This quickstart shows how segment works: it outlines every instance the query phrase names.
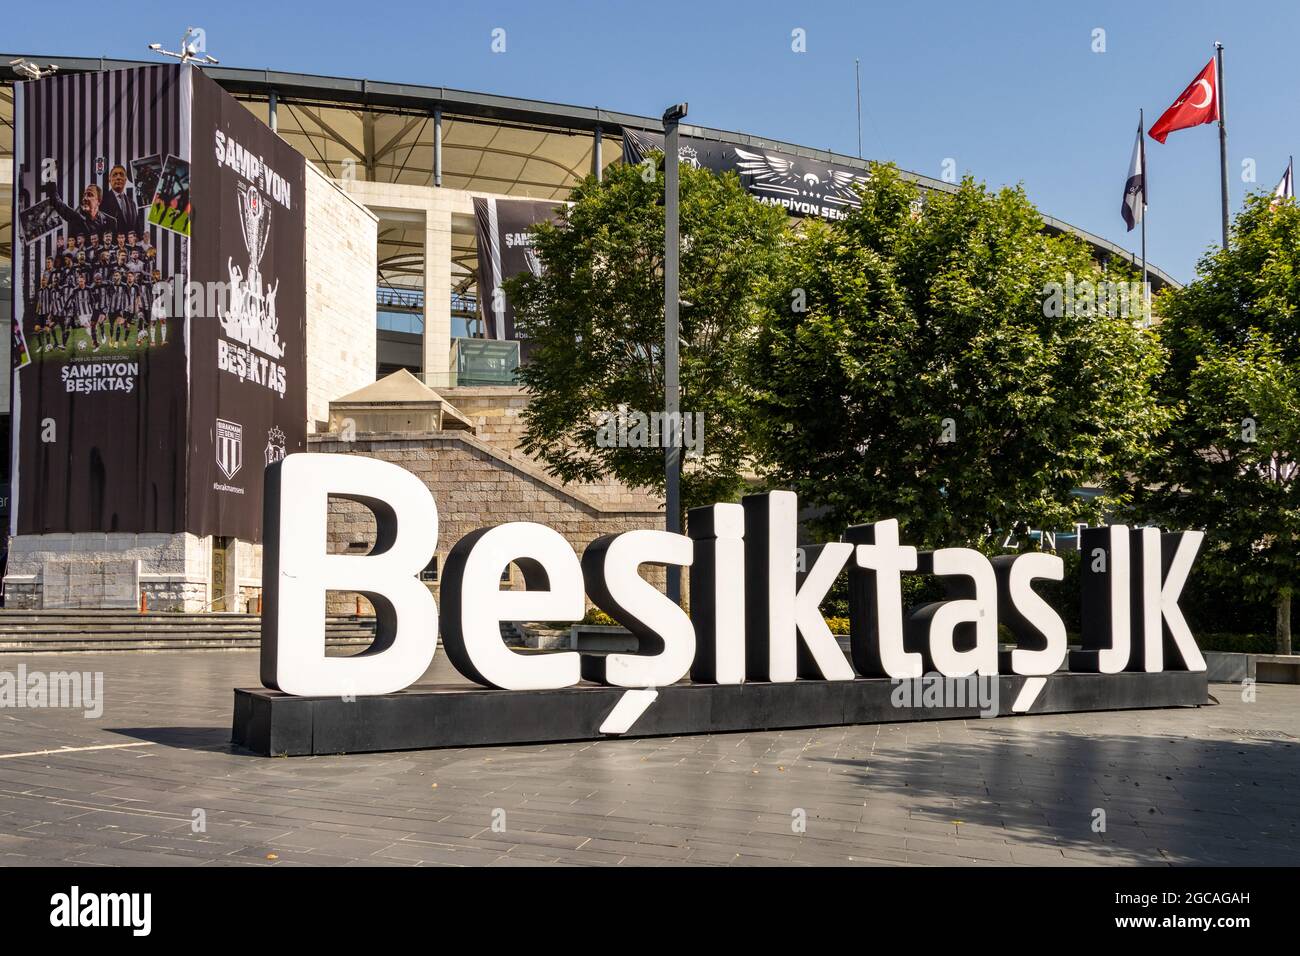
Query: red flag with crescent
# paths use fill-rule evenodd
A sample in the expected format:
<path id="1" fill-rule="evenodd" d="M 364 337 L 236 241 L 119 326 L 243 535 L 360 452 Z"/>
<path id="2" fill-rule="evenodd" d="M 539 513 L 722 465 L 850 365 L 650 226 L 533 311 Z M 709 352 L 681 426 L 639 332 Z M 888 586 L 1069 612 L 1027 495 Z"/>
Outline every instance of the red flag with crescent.
<path id="1" fill-rule="evenodd" d="M 1149 136 L 1163 144 L 1168 134 L 1173 131 L 1218 121 L 1220 114 L 1217 79 L 1215 62 L 1213 57 L 1193 81 L 1149 129 Z"/>

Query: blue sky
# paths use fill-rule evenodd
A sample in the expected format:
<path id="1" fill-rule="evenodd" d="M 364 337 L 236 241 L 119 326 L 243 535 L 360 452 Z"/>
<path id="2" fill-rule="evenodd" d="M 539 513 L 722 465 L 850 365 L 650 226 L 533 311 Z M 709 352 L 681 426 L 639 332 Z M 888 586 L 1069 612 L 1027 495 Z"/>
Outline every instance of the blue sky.
<path id="1" fill-rule="evenodd" d="M 857 151 L 853 59 L 862 59 L 864 155 L 937 177 L 946 158 L 990 185 L 1021 183 L 1043 211 L 1136 250 L 1138 233 L 1126 234 L 1118 209 L 1139 106 L 1151 123 L 1208 60 L 1215 40 L 1224 41 L 1231 197 L 1235 209 L 1247 189 L 1273 188 L 1291 153 L 1300 152 L 1300 74 L 1293 51 L 1300 36 L 1300 4 L 1284 2 L 1043 2 L 762 2 L 504 2 L 242 3 L 186 5 L 135 0 L 127 6 L 62 0 L 53 7 L 23 2 L 7 10 L 1 47 L 12 52 L 147 58 L 146 42 L 174 45 L 187 24 L 205 28 L 210 51 L 224 64 L 431 84 L 655 115 L 671 102 L 689 100 L 691 121 L 853 154 Z M 1205 126 L 1172 134 L 1166 146 L 1147 139 L 1150 192 L 1148 247 L 1150 260 L 1183 281 L 1193 276 L 1196 260 L 1219 236 L 1217 127 Z M 806 30 L 807 53 L 791 52 L 791 30 Z M 506 30 L 506 52 L 490 51 L 492 29 Z M 1242 182 L 1242 161 L 1254 160 L 1258 182 Z M 1105 53 L 1093 53 L 1093 30 L 1105 29 Z"/>

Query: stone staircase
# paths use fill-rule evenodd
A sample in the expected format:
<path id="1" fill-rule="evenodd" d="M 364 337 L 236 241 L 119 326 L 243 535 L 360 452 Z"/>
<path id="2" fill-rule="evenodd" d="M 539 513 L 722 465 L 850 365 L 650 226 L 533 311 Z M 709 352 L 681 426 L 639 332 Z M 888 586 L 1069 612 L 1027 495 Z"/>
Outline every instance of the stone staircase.
<path id="1" fill-rule="evenodd" d="M 132 610 L 0 610 L 0 655 L 17 652 L 70 652 L 175 649 L 224 649 L 260 647 L 261 618 L 256 614 L 147 612 L 142 614 Z M 375 632 L 375 618 L 350 615 L 327 617 L 327 647 L 360 649 L 370 644 Z"/>

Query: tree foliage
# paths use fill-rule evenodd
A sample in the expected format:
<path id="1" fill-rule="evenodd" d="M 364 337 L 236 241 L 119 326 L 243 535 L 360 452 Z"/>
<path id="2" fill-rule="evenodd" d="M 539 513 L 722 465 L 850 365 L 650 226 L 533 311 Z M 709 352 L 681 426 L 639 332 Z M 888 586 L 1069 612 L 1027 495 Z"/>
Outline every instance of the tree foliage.
<path id="1" fill-rule="evenodd" d="M 529 394 L 522 448 L 564 481 L 599 481 L 611 476 L 630 487 L 664 490 L 664 452 L 658 447 L 605 447 L 601 440 L 602 415 L 623 410 L 648 413 L 664 410 L 663 313 L 664 186 L 661 157 L 656 177 L 646 179 L 643 166 L 614 166 L 600 183 L 589 177 L 576 188 L 562 222 L 537 226 L 535 248 L 546 268 L 542 275 L 525 274 L 506 283 L 522 337 L 532 340 L 531 362 L 521 369 L 520 377 Z M 685 507 L 733 498 L 741 489 L 751 440 L 752 414 L 743 375 L 744 360 L 753 345 L 758 297 L 788 240 L 784 211 L 758 203 L 744 191 L 737 178 L 682 166 L 680 185 L 681 260 L 680 357 L 681 409 L 704 416 L 702 455 L 684 458 L 682 498 Z"/>
<path id="2" fill-rule="evenodd" d="M 762 438 L 762 460 L 768 477 L 822 508 L 826 526 L 897 516 L 911 539 L 929 544 L 958 543 L 1026 523 L 1035 528 L 1067 529 L 1076 521 L 1094 522 L 1122 496 L 1079 497 L 1072 491 L 1137 465 L 1162 419 L 1149 385 L 1161 362 L 1154 336 L 1117 309 L 1099 307 L 1096 283 L 1131 279 L 1117 269 L 1104 276 L 1083 241 L 1045 233 L 1041 217 L 1019 188 L 991 192 L 968 178 L 952 193 L 932 193 L 918 211 L 919 190 L 891 167 L 875 167 L 862 191 L 862 207 L 830 226 L 810 222 L 769 298 L 752 367 Z"/>
<path id="3" fill-rule="evenodd" d="M 1161 334 L 1169 353 L 1168 367 L 1158 380 L 1159 397 L 1172 418 L 1134 489 L 1140 514 L 1171 526 L 1204 528 L 1208 536 L 1202 561 L 1210 572 L 1234 581 L 1244 596 L 1268 596 L 1278 609 L 1278 641 L 1289 649 L 1289 603 L 1300 576 L 1300 211 L 1292 201 L 1273 207 L 1269 197 L 1254 196 L 1235 221 L 1228 250 L 1214 250 L 1200 259 L 1196 281 L 1160 296 Z"/>

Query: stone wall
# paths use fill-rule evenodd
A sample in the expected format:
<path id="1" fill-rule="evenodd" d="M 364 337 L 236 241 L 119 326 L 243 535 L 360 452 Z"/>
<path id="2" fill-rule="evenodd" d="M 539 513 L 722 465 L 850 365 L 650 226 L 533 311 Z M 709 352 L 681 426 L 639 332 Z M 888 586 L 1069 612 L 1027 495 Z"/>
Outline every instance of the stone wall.
<path id="1" fill-rule="evenodd" d="M 463 387 L 439 389 L 439 393 L 474 424 L 476 437 L 492 447 L 512 456 L 523 456 L 518 448 L 525 431 L 523 412 L 530 398 L 521 386 L 494 386 L 490 387 Z M 663 499 L 655 493 L 630 488 L 611 480 L 597 483 L 573 483 L 567 486 L 571 490 L 599 501 L 609 507 L 626 510 L 657 509 L 662 513 Z"/>
<path id="2" fill-rule="evenodd" d="M 480 386 L 436 389 L 444 398 L 474 424 L 476 437 L 487 444 L 507 452 L 514 452 L 524 434 L 524 426 L 521 415 L 528 403 L 528 396 L 521 386 Z"/>
<path id="3" fill-rule="evenodd" d="M 229 610 L 257 612 L 261 593 L 262 545 L 237 540 L 235 560 L 235 593 L 237 597 L 236 606 L 231 606 Z"/>
<path id="4" fill-rule="evenodd" d="M 310 451 L 363 455 L 394 463 L 419 476 L 433 494 L 438 507 L 439 529 L 436 554 L 439 573 L 452 546 L 465 534 L 483 527 L 515 521 L 532 521 L 547 525 L 562 534 L 579 555 L 593 539 L 605 534 L 644 528 L 657 529 L 663 526 L 662 511 L 651 501 L 637 507 L 617 508 L 554 480 L 525 458 L 505 455 L 487 443 L 461 433 L 443 432 L 421 437 L 368 435 L 346 444 L 329 435 L 311 439 Z M 331 553 L 365 554 L 376 538 L 372 513 L 354 502 L 331 502 L 328 538 Z M 330 594 L 330 613 L 352 613 L 357 605 L 354 593 Z M 523 586 L 517 570 L 512 568 L 510 586 Z M 663 582 L 661 568 L 646 576 L 657 583 Z M 370 613 L 369 604 L 362 599 L 363 613 Z"/>
<path id="5" fill-rule="evenodd" d="M 12 538 L 4 585 L 7 608 L 137 607 L 143 591 L 151 610 L 202 610 L 208 601 L 211 552 L 211 539 L 190 534 L 54 533 L 41 535 L 25 535 Z"/>
<path id="6" fill-rule="evenodd" d="M 308 432 L 317 431 L 317 423 L 328 421 L 328 403 L 376 380 L 376 295 L 377 218 L 308 163 L 306 177 L 306 309 Z"/>

